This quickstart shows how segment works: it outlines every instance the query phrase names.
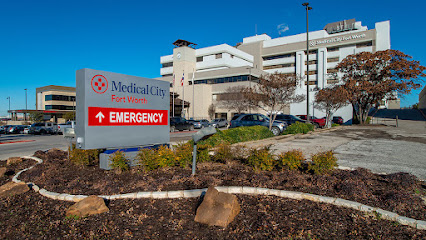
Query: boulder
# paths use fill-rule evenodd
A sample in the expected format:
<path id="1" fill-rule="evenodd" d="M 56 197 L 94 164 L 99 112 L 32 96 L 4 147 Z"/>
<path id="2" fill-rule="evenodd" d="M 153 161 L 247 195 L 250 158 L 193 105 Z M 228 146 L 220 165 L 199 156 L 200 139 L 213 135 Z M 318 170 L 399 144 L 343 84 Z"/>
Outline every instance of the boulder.
<path id="1" fill-rule="evenodd" d="M 8 197 L 27 192 L 29 189 L 28 185 L 22 182 L 22 183 L 9 182 L 1 186 L 0 187 L 0 198 L 3 198 Z"/>
<path id="2" fill-rule="evenodd" d="M 7 165 L 9 165 L 22 162 L 23 160 L 23 158 L 19 157 L 9 157 L 7 161 Z"/>
<path id="3" fill-rule="evenodd" d="M 90 196 L 86 198 L 85 198 L 68 208 L 66 212 L 66 216 L 74 216 L 83 217 L 89 215 L 99 214 L 101 213 L 108 212 L 109 210 L 105 203 L 104 199 L 96 196 Z"/>
<path id="4" fill-rule="evenodd" d="M 1 167 L 0 170 L 0 177 L 4 175 L 7 171 L 7 168 L 5 167 Z"/>
<path id="5" fill-rule="evenodd" d="M 233 220 L 240 211 L 240 205 L 236 196 L 231 194 L 220 192 L 213 187 L 209 187 L 204 197 L 203 201 L 196 211 L 195 221 L 201 223 L 207 224 L 210 226 L 216 225 L 215 226 L 227 227 Z"/>

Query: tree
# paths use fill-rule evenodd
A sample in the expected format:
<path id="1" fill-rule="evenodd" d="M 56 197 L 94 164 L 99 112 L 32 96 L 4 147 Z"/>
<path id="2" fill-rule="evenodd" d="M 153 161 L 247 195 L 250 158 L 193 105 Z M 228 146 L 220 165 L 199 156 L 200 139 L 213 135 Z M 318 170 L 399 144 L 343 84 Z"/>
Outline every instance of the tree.
<path id="1" fill-rule="evenodd" d="M 381 100 L 388 99 L 393 99 L 397 94 L 401 95 L 410 93 L 412 89 L 416 89 L 421 87 L 419 77 L 426 77 L 425 71 L 426 67 L 420 65 L 418 61 L 411 60 L 412 57 L 396 50 L 387 50 L 373 53 L 369 52 L 363 52 L 348 56 L 339 63 L 336 68 L 340 71 L 342 81 L 343 79 L 345 89 L 348 93 L 348 99 L 354 109 L 355 116 L 361 123 L 365 123 L 369 112 L 371 108 L 378 105 Z"/>
<path id="2" fill-rule="evenodd" d="M 337 111 L 338 109 L 347 105 L 348 103 L 348 93 L 342 85 L 336 85 L 329 88 L 325 88 L 318 91 L 315 97 L 316 107 L 326 112 L 326 125 L 329 129 L 331 127 L 332 117 L 333 113 Z"/>
<path id="3" fill-rule="evenodd" d="M 73 112 L 68 112 L 64 114 L 63 113 L 63 118 L 67 121 L 76 119 L 75 118 L 75 111 L 71 111 Z"/>
<path id="4" fill-rule="evenodd" d="M 304 97 L 303 95 L 296 95 L 295 92 L 299 78 L 294 74 L 291 75 L 282 73 L 275 72 L 275 73 L 263 75 L 259 77 L 259 82 L 250 88 L 246 88 L 243 92 L 243 96 L 248 100 L 251 105 L 263 109 L 271 114 L 269 125 L 269 129 L 272 129 L 272 124 L 275 120 L 277 113 L 284 110 L 290 103 L 299 102 L 303 101 Z"/>
<path id="5" fill-rule="evenodd" d="M 208 114 L 211 120 L 212 118 L 213 120 L 216 110 L 216 106 L 213 104 L 211 104 L 208 109 Z"/>
<path id="6" fill-rule="evenodd" d="M 224 93 L 220 95 L 219 94 L 220 98 L 219 100 L 220 106 L 226 109 L 237 112 L 238 113 L 242 113 L 250 109 L 250 105 L 248 99 L 245 98 L 243 93 L 245 88 L 246 87 L 240 86 L 234 86 L 232 87 L 228 87 Z"/>
<path id="7" fill-rule="evenodd" d="M 30 112 L 29 117 L 32 122 L 42 122 L 43 120 L 43 115 L 44 117 L 43 113 L 35 112 L 32 113 L 31 114 Z"/>

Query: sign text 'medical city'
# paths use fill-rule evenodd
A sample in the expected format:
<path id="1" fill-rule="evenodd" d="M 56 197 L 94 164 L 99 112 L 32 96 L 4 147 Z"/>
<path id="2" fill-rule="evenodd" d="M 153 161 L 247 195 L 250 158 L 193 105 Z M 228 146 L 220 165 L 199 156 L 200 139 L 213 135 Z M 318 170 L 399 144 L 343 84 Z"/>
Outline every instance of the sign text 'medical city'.
<path id="1" fill-rule="evenodd" d="M 148 84 L 143 86 L 139 86 L 135 83 L 130 83 L 130 85 L 122 84 L 122 82 L 120 81 L 116 83 L 115 81 L 112 81 L 112 86 L 111 90 L 112 92 L 116 91 L 121 92 L 133 93 L 145 95 L 159 96 L 162 100 L 164 98 L 166 94 L 166 90 L 162 89 L 157 86 L 149 86 Z"/>

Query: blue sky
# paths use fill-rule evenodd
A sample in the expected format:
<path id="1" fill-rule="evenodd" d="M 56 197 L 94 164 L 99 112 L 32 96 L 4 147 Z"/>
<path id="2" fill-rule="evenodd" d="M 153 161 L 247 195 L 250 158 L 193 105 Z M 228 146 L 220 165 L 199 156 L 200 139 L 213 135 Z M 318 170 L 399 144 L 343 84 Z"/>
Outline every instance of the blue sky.
<path id="1" fill-rule="evenodd" d="M 35 88 L 43 86 L 52 85 L 75 86 L 75 70 L 89 68 L 151 78 L 160 76 L 160 56 L 171 54 L 173 47 L 172 43 L 179 38 L 197 43 L 199 48 L 225 43 L 233 46 L 245 37 L 265 33 L 274 38 L 280 37 L 277 26 L 283 24 L 281 29 L 287 29 L 280 36 L 293 35 L 306 31 L 305 11 L 299 0 L 285 1 L 188 1 L 184 2 L 174 1 L 130 1 L 126 0 L 108 1 L 75 0 L 71 1 L 18 0 L 12 1 L 1 0 L 0 17 L 1 26 L 0 49 L 0 116 L 6 116 L 8 108 L 7 96 L 11 96 L 11 109 L 25 109 L 25 93 L 24 88 L 28 88 L 28 109 L 35 109 Z M 424 19 L 425 1 L 362 1 L 329 1 L 311 0 L 310 3 L 313 9 L 310 13 L 310 30 L 320 30 L 328 23 L 353 18 L 372 29 L 375 22 L 390 20 L 391 32 L 391 47 L 410 55 L 426 66 Z M 418 90 L 401 100 L 403 107 L 418 102 Z"/>

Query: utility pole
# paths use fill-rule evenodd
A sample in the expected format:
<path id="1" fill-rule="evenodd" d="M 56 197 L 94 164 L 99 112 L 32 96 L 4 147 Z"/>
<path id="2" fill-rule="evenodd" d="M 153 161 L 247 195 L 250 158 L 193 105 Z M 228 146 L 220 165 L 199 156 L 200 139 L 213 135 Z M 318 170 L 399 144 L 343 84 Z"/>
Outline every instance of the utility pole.
<path id="1" fill-rule="evenodd" d="M 11 119 L 10 113 L 11 115 L 10 110 L 10 96 L 6 98 L 9 100 L 9 116 Z"/>
<path id="2" fill-rule="evenodd" d="M 309 28 L 308 11 L 313 9 L 310 7 L 308 2 L 306 2 L 301 5 L 305 6 L 306 12 L 306 37 L 307 55 L 306 53 L 307 59 L 306 65 L 307 73 L 307 78 L 306 82 L 307 92 L 307 120 L 308 124 L 310 122 L 309 107 L 309 84 L 310 86 L 309 79 Z"/>
<path id="3" fill-rule="evenodd" d="M 25 97 L 26 109 L 25 107 L 26 110 L 24 116 L 24 120 L 27 121 L 27 88 L 23 89 L 25 90 Z"/>

